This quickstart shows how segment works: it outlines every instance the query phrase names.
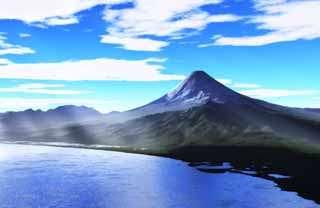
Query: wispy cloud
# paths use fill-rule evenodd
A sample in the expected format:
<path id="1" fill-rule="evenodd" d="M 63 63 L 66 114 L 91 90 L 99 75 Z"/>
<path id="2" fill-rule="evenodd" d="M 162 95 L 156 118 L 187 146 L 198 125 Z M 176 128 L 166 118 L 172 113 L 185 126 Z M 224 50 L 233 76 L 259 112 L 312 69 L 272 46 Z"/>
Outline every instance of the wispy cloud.
<path id="1" fill-rule="evenodd" d="M 232 82 L 232 80 L 228 79 L 217 79 L 217 81 L 225 85 L 231 84 Z"/>
<path id="2" fill-rule="evenodd" d="M 162 37 L 171 39 L 180 39 L 187 35 L 191 35 L 191 32 L 186 33 L 185 30 L 202 31 L 208 24 L 218 22 L 232 22 L 240 19 L 238 16 L 230 14 L 215 14 L 213 15 L 201 9 L 203 5 L 218 4 L 222 2 L 222 0 L 183 0 L 179 1 L 163 0 L 147 1 L 149 0 L 135 0 L 133 8 L 121 9 L 120 10 L 109 8 L 105 10 L 105 20 L 111 23 L 111 26 L 107 28 L 107 35 L 102 37 L 102 42 L 114 44 L 115 43 L 123 45 L 123 48 L 129 50 L 150 50 L 146 44 L 146 48 L 140 47 L 128 47 L 128 40 L 133 43 L 139 44 L 141 37 L 146 35 L 158 37 Z M 169 44 L 169 40 L 160 42 L 152 38 L 149 38 L 148 42 L 153 43 L 153 51 L 158 51 Z"/>
<path id="3" fill-rule="evenodd" d="M 31 37 L 31 34 L 25 33 L 21 33 L 20 32 L 19 37 L 24 38 Z"/>
<path id="4" fill-rule="evenodd" d="M 320 90 L 298 90 L 278 89 L 271 89 L 265 88 L 261 85 L 257 84 L 241 83 L 234 83 L 233 80 L 229 79 L 217 79 L 220 83 L 224 84 L 242 94 L 252 97 L 260 99 L 270 98 L 274 98 L 292 96 L 301 96 L 320 95 Z"/>
<path id="5" fill-rule="evenodd" d="M 251 17 L 247 23 L 256 24 L 258 30 L 268 31 L 261 35 L 253 36 L 232 37 L 218 36 L 213 37 L 213 43 L 198 45 L 201 47 L 206 47 L 214 45 L 250 46 L 260 46 L 274 43 L 290 41 L 315 39 L 320 37 L 320 1 L 316 0 L 298 0 L 294 1 L 288 0 L 255 0 L 255 9 L 264 14 Z"/>
<path id="6" fill-rule="evenodd" d="M 47 25 L 53 26 L 60 25 L 66 25 L 75 24 L 79 23 L 79 21 L 77 17 L 72 15 L 71 16 L 61 17 L 53 17 L 47 18 L 43 20 L 42 24 Z"/>
<path id="7" fill-rule="evenodd" d="M 10 60 L 2 58 L 0 58 L 0 65 L 6 65 L 12 63 Z"/>
<path id="8" fill-rule="evenodd" d="M 127 0 L 66 0 L 68 1 L 62 0 L 47 1 L 35 0 L 22 1 L 20 0 L 12 0 L 8 1 L 2 1 L 0 9 L 0 19 L 14 19 L 23 21 L 30 24 L 35 23 L 39 23 L 39 25 L 56 25 L 73 24 L 78 22 L 78 17 L 74 16 L 77 12 L 88 9 L 97 5 L 109 5 L 127 2 Z"/>
<path id="9" fill-rule="evenodd" d="M 254 84 L 250 84 L 240 83 L 236 83 L 234 84 L 230 87 L 235 88 L 260 88 L 261 86 L 262 85 Z"/>
<path id="10" fill-rule="evenodd" d="M 0 55 L 14 54 L 18 55 L 27 54 L 31 54 L 36 52 L 32 49 L 27 47 L 24 47 L 19 45 L 15 45 L 7 42 L 7 37 L 3 36 L 5 35 L 0 33 Z"/>
<path id="11" fill-rule="evenodd" d="M 262 86 L 257 84 L 240 83 L 232 83 L 234 82 L 230 79 L 217 79 L 217 81 L 223 84 L 229 86 L 227 87 L 236 88 L 240 88 L 244 89 L 249 88 L 259 88 Z"/>
<path id="12" fill-rule="evenodd" d="M 115 101 L 102 100 L 96 99 L 80 99 L 58 98 L 40 98 L 42 99 L 26 98 L 11 97 L 9 98 L 5 97 L 0 97 L 0 112 L 11 111 L 18 111 L 28 109 L 30 108 L 35 110 L 38 109 L 46 110 L 57 107 L 63 105 L 83 105 L 94 108 L 103 112 L 107 112 L 113 109 L 117 109 L 121 108 L 121 105 Z"/>
<path id="13" fill-rule="evenodd" d="M 100 59 L 69 61 L 50 63 L 17 64 L 13 63 L 5 65 L 0 65 L 0 78 L 17 79 L 49 80 L 66 80 L 70 81 L 89 80 L 107 80 L 130 81 L 149 81 L 172 80 L 180 80 L 185 78 L 185 76 L 172 74 L 163 74 L 161 70 L 165 68 L 160 64 L 167 59 L 160 59 L 152 58 L 140 60 L 130 60 L 114 59 L 100 58 Z"/>
<path id="14" fill-rule="evenodd" d="M 21 84 L 14 87 L 2 88 L 0 88 L 0 94 L 1 92 L 12 93 L 32 93 L 41 94 L 60 95 L 77 95 L 86 93 L 90 93 L 87 91 L 80 91 L 72 90 L 58 89 L 65 87 L 63 84 L 50 84 L 34 83 L 31 83 L 27 84 Z"/>
<path id="15" fill-rule="evenodd" d="M 0 49 L 0 55 L 15 54 L 15 55 L 32 54 L 36 52 L 34 50 L 29 48 L 16 45 L 10 48 L 8 48 Z"/>
<path id="16" fill-rule="evenodd" d="M 240 91 L 240 93 L 245 95 L 250 96 L 257 98 L 266 98 L 285 97 L 289 96 L 306 95 L 315 95 L 320 93 L 320 90 L 295 90 L 277 89 L 266 89 L 262 88 L 260 89 L 256 89 L 246 90 Z"/>
<path id="17" fill-rule="evenodd" d="M 160 41 L 144 38 L 122 38 L 114 36 L 104 35 L 103 34 L 101 41 L 102 43 L 117 44 L 122 46 L 120 47 L 127 50 L 144 51 L 160 51 L 161 49 L 162 48 L 170 44 L 164 41 Z"/>
<path id="18" fill-rule="evenodd" d="M 181 0 L 177 1 L 165 0 L 156 0 L 152 1 L 148 0 L 70 0 L 66 1 L 62 0 L 48 1 L 29 0 L 27 1 L 12 0 L 1 4 L 0 11 L 0 19 L 12 19 L 24 21 L 28 24 L 44 28 L 51 26 L 77 24 L 81 20 L 77 13 L 88 9 L 98 5 L 106 5 L 106 9 L 104 13 L 104 18 L 110 25 L 107 29 L 107 33 L 101 37 L 101 42 L 103 43 L 120 45 L 122 49 L 140 51 L 159 51 L 164 47 L 168 46 L 173 39 L 181 39 L 187 36 L 194 35 L 196 31 L 201 31 L 206 28 L 208 24 L 219 22 L 233 22 L 239 20 L 241 17 L 231 14 L 212 14 L 202 9 L 202 6 L 222 3 L 224 0 Z M 116 9 L 110 5 L 121 3 L 132 3 L 133 7 L 124 9 Z M 18 54 L 17 50 L 7 50 L 6 53 L 13 53 Z M 22 53 L 31 53 L 25 49 Z M 36 11 L 34 5 L 38 5 Z M 165 40 L 158 40 L 162 38 Z"/>

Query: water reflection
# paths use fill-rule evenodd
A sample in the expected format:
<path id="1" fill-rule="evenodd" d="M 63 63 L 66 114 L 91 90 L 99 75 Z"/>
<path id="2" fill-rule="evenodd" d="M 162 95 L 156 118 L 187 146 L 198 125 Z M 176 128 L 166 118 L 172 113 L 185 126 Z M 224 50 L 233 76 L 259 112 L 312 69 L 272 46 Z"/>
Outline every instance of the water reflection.
<path id="1" fill-rule="evenodd" d="M 231 163 L 222 163 L 210 169 L 210 171 L 228 169 L 227 172 L 214 174 L 198 171 L 196 167 L 191 167 L 180 161 L 164 158 L 104 151 L 64 148 L 15 145 L 0 145 L 0 152 L 5 150 L 8 154 L 5 160 L 0 161 L 0 199 L 1 207 L 12 208 L 22 207 L 27 208 L 41 207 L 78 208 L 135 207 L 139 208 L 188 207 L 227 207 L 234 208 L 249 207 L 280 208 L 309 207 L 320 207 L 313 202 L 299 197 L 295 193 L 281 191 L 272 181 L 233 172 L 228 170 L 236 165 Z M 213 164 L 201 164 L 201 169 Z"/>

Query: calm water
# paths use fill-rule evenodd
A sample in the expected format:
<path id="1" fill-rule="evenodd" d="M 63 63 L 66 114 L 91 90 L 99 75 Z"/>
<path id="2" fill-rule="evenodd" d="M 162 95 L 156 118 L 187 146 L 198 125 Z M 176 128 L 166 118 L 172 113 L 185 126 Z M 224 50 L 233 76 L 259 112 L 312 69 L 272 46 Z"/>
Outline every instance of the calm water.
<path id="1" fill-rule="evenodd" d="M 245 175 L 233 173 L 210 174 L 199 171 L 183 162 L 164 158 L 140 155 L 103 151 L 80 149 L 48 147 L 16 145 L 0 145 L 0 208 L 7 208 L 108 208 L 120 208 L 124 207 L 135 208 L 168 208 L 172 207 L 183 208 L 211 207 L 216 208 L 297 208 L 307 208 L 320 207 L 313 202 L 300 197 L 295 193 L 282 191 L 271 181 Z"/>

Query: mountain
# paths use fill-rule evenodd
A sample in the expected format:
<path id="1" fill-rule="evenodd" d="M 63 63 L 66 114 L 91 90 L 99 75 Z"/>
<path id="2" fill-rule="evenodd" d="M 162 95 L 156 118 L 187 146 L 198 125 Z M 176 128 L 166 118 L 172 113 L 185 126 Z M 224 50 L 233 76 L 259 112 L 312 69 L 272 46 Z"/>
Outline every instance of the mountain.
<path id="1" fill-rule="evenodd" d="M 218 82 L 202 71 L 195 71 L 185 81 L 174 90 L 147 105 L 122 113 L 113 113 L 107 116 L 106 123 L 86 125 L 80 123 L 68 125 L 61 128 L 51 128 L 31 133 L 27 140 L 32 141 L 68 142 L 86 144 L 118 146 L 135 151 L 147 149 L 157 153 L 171 151 L 190 146 L 252 146 L 293 148 L 302 151 L 320 151 L 320 115 L 303 109 L 284 107 L 248 97 L 235 92 Z M 16 137 L 15 140 L 26 140 L 25 134 L 21 137 Z M 108 122 L 110 118 L 119 120 L 113 124 Z M 127 120 L 120 122 L 120 117 Z"/>
<path id="2" fill-rule="evenodd" d="M 19 135 L 25 136 L 30 134 L 30 132 L 40 131 L 44 129 L 57 127 L 61 127 L 71 123 L 76 123 L 99 119 L 97 118 L 102 118 L 103 115 L 94 109 L 83 106 L 65 105 L 67 106 L 62 106 L 46 111 L 28 109 L 28 110 L 17 112 L 8 112 L 0 114 L 0 134 L 4 137 L 15 137 Z"/>
<path id="3" fill-rule="evenodd" d="M 181 83 L 178 87 L 164 95 L 158 99 L 140 107 L 121 113 L 111 115 L 105 120 L 109 123 L 119 123 L 144 116 L 163 112 L 184 110 L 193 107 L 201 106 L 210 103 L 224 104 L 245 105 L 249 107 L 256 108 L 256 107 L 265 108 L 278 111 L 285 113 L 293 114 L 302 118 L 313 120 L 320 120 L 320 116 L 311 111 L 303 109 L 286 107 L 251 98 L 247 96 L 240 94 L 230 89 L 211 77 L 205 71 L 194 71 L 190 76 Z"/>
<path id="4" fill-rule="evenodd" d="M 197 106 L 203 105 L 209 102 L 218 103 L 236 103 L 243 104 L 250 102 L 252 101 L 247 97 L 231 90 L 226 87 L 222 84 L 211 77 L 203 71 L 195 71 L 178 86 L 173 90 L 164 95 L 158 99 L 140 107 L 112 116 L 106 119 L 110 122 L 108 123 L 118 122 L 122 122 L 136 118 L 148 115 L 165 112 L 182 110 Z"/>

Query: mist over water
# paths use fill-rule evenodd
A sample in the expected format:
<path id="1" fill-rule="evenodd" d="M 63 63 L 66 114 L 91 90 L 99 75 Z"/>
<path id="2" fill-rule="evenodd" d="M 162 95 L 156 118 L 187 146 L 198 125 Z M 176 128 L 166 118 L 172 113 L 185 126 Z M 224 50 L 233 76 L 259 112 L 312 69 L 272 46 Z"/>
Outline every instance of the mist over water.
<path id="1" fill-rule="evenodd" d="M 49 147 L 21 145 L 6 145 L 0 144 L 0 151 L 0 207 L 11 208 L 21 207 L 26 208 L 42 207 L 79 208 L 132 207 L 136 208 L 151 207 L 158 208 L 167 207 L 228 207 L 232 208 L 247 207 L 281 208 L 320 207 L 312 201 L 303 199 L 293 192 L 281 191 L 274 182 L 263 179 L 235 173 L 224 173 L 210 174 L 201 172 L 185 163 L 180 161 L 158 157 L 114 152 L 80 149 Z"/>

